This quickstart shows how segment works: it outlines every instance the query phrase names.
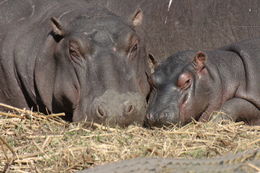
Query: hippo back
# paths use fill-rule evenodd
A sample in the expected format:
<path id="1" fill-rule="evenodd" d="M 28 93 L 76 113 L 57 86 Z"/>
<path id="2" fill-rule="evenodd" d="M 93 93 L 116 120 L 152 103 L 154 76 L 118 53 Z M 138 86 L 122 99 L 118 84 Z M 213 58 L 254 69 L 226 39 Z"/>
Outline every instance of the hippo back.
<path id="1" fill-rule="evenodd" d="M 242 61 L 244 69 L 245 77 L 245 86 L 244 91 L 245 95 L 240 96 L 243 98 L 245 98 L 256 105 L 256 107 L 260 108 L 260 56 L 260 38 L 256 38 L 258 39 L 253 39 L 242 41 L 223 48 L 225 50 L 234 52 L 239 55 Z"/>
<path id="2" fill-rule="evenodd" d="M 10 1 L 6 0 L 2 0 L 0 3 L 0 47 L 3 47 L 1 46 L 3 42 L 4 36 L 8 29 L 8 25 L 18 22 L 24 19 L 29 17 L 32 14 L 33 10 L 30 0 L 16 0 Z"/>

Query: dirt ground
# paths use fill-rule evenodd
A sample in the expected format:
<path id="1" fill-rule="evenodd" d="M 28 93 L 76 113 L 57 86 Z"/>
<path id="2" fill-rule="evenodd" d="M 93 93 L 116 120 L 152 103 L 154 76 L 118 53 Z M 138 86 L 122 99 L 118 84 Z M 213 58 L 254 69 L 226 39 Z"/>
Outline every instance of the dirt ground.
<path id="1" fill-rule="evenodd" d="M 98 165 L 116 161 L 139 157 L 187 158 L 208 158 L 232 152 L 234 153 L 250 149 L 260 148 L 260 126 L 248 126 L 241 122 L 236 123 L 232 122 L 224 122 L 220 124 L 193 122 L 183 127 L 173 127 L 161 129 L 147 129 L 133 125 L 125 129 L 119 128 L 110 128 L 96 124 L 84 123 L 69 123 L 64 121 L 60 118 L 63 114 L 44 115 L 10 107 L 10 113 L 0 112 L 0 171 L 21 173 L 26 172 L 73 172 Z"/>

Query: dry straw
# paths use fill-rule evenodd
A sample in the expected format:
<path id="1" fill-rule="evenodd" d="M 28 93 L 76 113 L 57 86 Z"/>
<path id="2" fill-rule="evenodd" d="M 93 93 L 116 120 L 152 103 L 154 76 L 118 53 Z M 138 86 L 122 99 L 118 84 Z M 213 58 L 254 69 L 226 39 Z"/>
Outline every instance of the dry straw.
<path id="1" fill-rule="evenodd" d="M 236 152 L 260 147 L 260 126 L 249 126 L 245 125 L 241 122 L 237 123 L 227 122 L 223 124 L 203 123 L 193 122 L 181 128 L 175 127 L 151 130 L 136 126 L 131 126 L 125 129 L 115 128 L 110 128 L 95 124 L 81 123 L 67 123 L 59 118 L 62 114 L 44 115 L 26 110 L 17 109 L 4 104 L 0 104 L 11 111 L 7 112 L 0 112 L 0 171 L 7 172 L 75 172 L 82 169 L 110 162 L 144 156 L 149 157 L 189 158 L 203 158 L 212 157 L 225 154 L 229 152 Z"/>

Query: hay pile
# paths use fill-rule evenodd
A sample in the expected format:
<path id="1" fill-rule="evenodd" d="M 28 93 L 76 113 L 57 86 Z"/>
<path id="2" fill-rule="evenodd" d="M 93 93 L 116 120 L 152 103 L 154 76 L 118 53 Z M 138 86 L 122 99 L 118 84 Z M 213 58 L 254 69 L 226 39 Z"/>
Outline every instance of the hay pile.
<path id="1" fill-rule="evenodd" d="M 81 123 L 66 123 L 57 116 L 63 115 L 50 115 L 46 116 L 10 107 L 10 113 L 6 113 L 0 112 L 0 171 L 7 172 L 75 172 L 82 169 L 110 162 L 144 156 L 152 156 L 182 158 L 198 158 L 213 157 L 217 155 L 221 155 L 231 151 L 234 152 L 260 147 L 260 126 L 251 127 L 247 126 L 242 123 L 235 123 L 229 122 L 225 124 L 218 124 L 193 122 L 181 128 L 175 127 L 164 129 L 157 129 L 151 130 L 136 126 L 131 126 L 125 129 L 115 128 L 110 128 L 95 124 Z"/>

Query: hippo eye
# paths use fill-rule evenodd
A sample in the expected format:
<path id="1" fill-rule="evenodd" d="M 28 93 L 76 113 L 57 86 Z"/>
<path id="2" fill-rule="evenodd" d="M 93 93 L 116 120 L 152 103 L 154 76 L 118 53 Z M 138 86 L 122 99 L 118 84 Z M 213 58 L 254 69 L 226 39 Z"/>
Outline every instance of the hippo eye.
<path id="1" fill-rule="evenodd" d="M 131 51 L 131 53 L 135 52 L 137 50 L 138 46 L 136 43 L 132 48 Z"/>
<path id="2" fill-rule="evenodd" d="M 76 59 L 82 56 L 80 52 L 80 47 L 78 42 L 76 41 L 70 41 L 69 46 L 69 53 L 71 58 L 75 60 Z"/>
<path id="3" fill-rule="evenodd" d="M 190 85 L 191 81 L 191 79 L 189 79 L 186 81 L 185 82 L 183 87 L 186 88 Z"/>
<path id="4" fill-rule="evenodd" d="M 69 51 L 71 58 L 78 58 L 80 55 L 80 53 L 76 50 L 72 48 L 70 48 Z"/>
<path id="5" fill-rule="evenodd" d="M 131 47 L 130 51 L 128 55 L 131 61 L 132 60 L 136 57 L 136 52 L 138 48 L 138 44 L 136 42 L 136 45 L 135 43 L 133 47 L 132 45 L 132 49 Z"/>
<path id="6" fill-rule="evenodd" d="M 78 56 L 78 52 L 76 50 L 70 49 L 69 52 L 70 50 L 70 55 L 73 57 L 77 57 Z"/>
<path id="7" fill-rule="evenodd" d="M 192 78 L 191 74 L 187 73 L 182 73 L 184 74 L 181 74 L 178 80 L 178 84 L 177 84 L 179 88 L 184 89 L 184 90 L 189 88 L 191 86 Z"/>

